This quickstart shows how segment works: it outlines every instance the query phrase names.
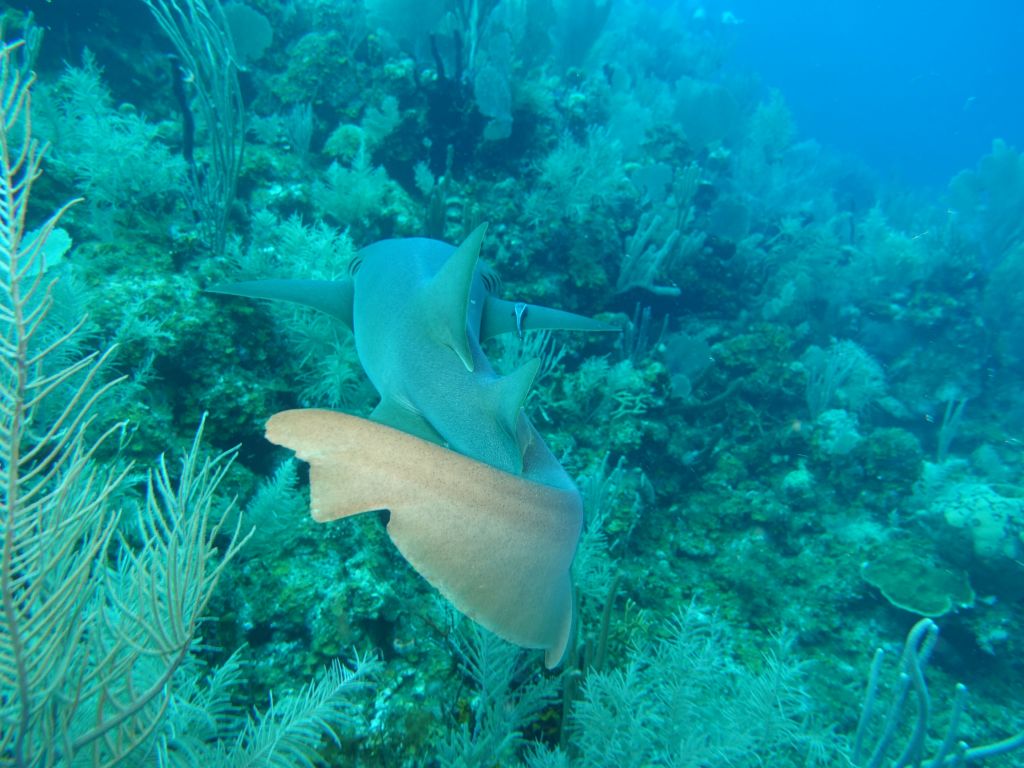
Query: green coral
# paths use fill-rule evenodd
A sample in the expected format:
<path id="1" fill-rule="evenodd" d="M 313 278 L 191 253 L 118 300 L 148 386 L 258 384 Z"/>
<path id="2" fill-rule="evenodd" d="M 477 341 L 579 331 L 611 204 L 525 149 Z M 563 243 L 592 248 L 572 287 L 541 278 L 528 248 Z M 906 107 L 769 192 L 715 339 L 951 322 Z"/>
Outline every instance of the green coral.
<path id="1" fill-rule="evenodd" d="M 927 617 L 939 617 L 959 607 L 973 606 L 975 596 L 968 575 L 965 571 L 944 565 L 917 551 L 905 548 L 892 548 L 862 565 L 861 576 L 866 582 L 879 589 L 888 601 L 896 607 Z"/>

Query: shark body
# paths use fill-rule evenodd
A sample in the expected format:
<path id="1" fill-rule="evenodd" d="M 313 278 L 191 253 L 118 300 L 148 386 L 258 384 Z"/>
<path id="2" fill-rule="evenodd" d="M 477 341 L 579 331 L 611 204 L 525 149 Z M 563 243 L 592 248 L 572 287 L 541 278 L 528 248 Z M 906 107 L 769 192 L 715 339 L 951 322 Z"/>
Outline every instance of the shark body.
<path id="1" fill-rule="evenodd" d="M 389 534 L 406 559 L 462 612 L 513 643 L 544 649 L 547 666 L 556 666 L 567 652 L 574 616 L 570 568 L 582 526 L 582 502 L 576 488 L 521 408 L 540 364 L 534 360 L 505 378 L 495 373 L 481 347 L 481 340 L 501 333 L 550 328 L 593 331 L 616 330 L 603 323 L 574 314 L 494 297 L 477 260 L 486 227 L 479 227 L 458 247 L 424 237 L 381 241 L 359 251 L 350 278 L 342 281 L 258 281 L 217 287 L 214 292 L 296 302 L 330 313 L 352 328 L 361 365 L 382 398 L 368 420 L 321 410 L 292 410 L 274 415 L 268 423 L 267 438 L 292 449 L 311 466 L 311 510 L 315 520 L 326 521 L 375 509 L 390 509 Z"/>

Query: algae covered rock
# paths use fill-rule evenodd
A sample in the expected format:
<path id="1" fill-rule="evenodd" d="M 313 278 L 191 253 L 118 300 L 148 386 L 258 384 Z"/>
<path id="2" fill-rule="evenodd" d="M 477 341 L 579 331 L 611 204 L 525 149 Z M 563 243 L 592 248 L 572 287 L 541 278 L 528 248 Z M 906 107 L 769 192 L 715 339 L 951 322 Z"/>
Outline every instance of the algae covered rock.
<path id="1" fill-rule="evenodd" d="M 1003 600 L 1017 600 L 1024 596 L 1024 581 L 1021 577 L 1024 554 L 1024 499 L 1000 493 L 995 487 L 979 482 L 963 482 L 948 487 L 933 499 L 926 513 L 932 524 L 940 523 L 934 530 L 935 540 L 945 558 L 969 570 L 973 582 L 980 591 Z"/>
<path id="2" fill-rule="evenodd" d="M 953 486 L 934 500 L 930 508 L 934 514 L 939 515 L 953 528 L 962 529 L 970 539 L 975 556 L 981 560 L 991 562 L 1003 559 L 1019 559 L 1024 548 L 1021 536 L 1024 531 L 1024 499 L 1014 498 L 1001 495 L 985 483 L 962 483 Z"/>

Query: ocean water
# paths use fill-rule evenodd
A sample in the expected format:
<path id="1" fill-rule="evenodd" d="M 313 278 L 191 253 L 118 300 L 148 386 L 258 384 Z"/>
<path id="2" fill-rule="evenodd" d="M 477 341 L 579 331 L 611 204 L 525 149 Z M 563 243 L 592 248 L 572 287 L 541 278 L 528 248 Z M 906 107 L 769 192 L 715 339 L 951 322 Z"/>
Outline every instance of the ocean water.
<path id="1" fill-rule="evenodd" d="M 1018 44 L 1024 15 L 1016 3 L 693 2 L 684 0 L 44 0 L 3 3 L 0 95 L 0 766 L 788 766 L 1019 765 L 1024 758 L 1024 449 L 1024 295 L 1024 56 Z"/>
<path id="2" fill-rule="evenodd" d="M 742 21 L 733 32 L 732 64 L 757 72 L 767 86 L 781 89 L 805 134 L 864 161 L 882 173 L 913 184 L 943 187 L 951 177 L 989 150 L 994 139 L 1001 138 L 1019 147 L 1024 123 L 1019 93 L 1024 61 L 1016 36 L 1022 22 L 1018 3 L 994 1 L 968 5 L 917 2 L 887 3 L 824 2 L 811 5 L 799 2 L 706 4 L 709 15 L 731 12 Z"/>

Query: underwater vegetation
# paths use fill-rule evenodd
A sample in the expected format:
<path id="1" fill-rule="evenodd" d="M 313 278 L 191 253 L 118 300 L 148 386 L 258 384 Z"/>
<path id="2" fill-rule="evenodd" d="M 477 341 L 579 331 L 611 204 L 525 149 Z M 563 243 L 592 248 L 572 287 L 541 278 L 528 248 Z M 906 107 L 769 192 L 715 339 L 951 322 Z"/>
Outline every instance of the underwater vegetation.
<path id="1" fill-rule="evenodd" d="M 1024 490 L 1021 485 L 1024 155 L 1002 140 L 939 193 L 902 188 L 799 134 L 782 95 L 725 69 L 729 24 L 685 0 L 293 0 L 4 3 L 0 65 L 0 513 L 0 766 L 893 766 L 1014 765 L 1024 744 Z"/>

